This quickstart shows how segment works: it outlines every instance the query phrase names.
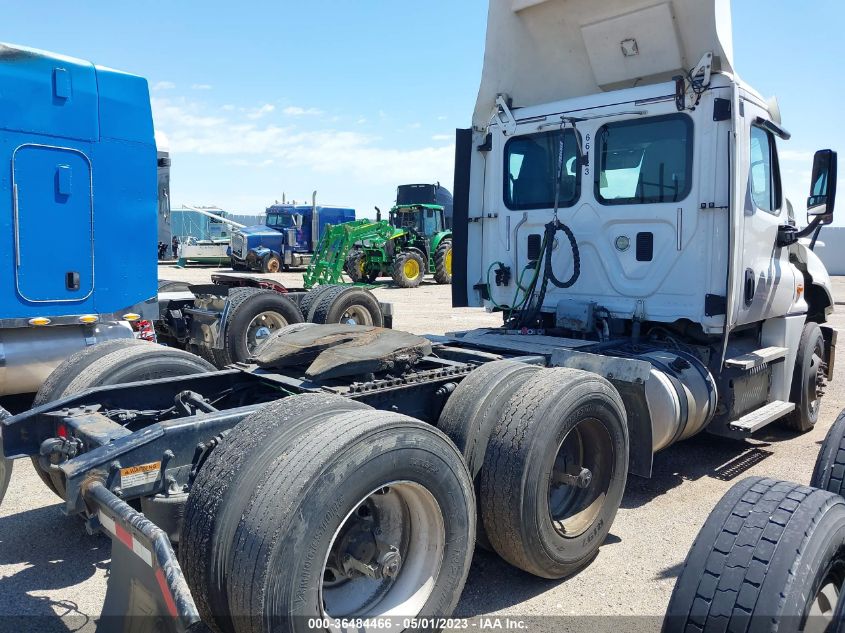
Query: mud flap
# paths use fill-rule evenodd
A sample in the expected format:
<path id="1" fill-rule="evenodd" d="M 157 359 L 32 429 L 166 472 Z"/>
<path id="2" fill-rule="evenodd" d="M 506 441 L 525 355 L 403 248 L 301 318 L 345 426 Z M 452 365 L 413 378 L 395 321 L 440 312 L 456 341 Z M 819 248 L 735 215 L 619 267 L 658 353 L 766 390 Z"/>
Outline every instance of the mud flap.
<path id="1" fill-rule="evenodd" d="M 208 627 L 202 622 L 166 533 L 109 491 L 102 483 L 96 481 L 84 487 L 84 498 L 93 515 L 92 520 L 112 539 L 112 557 L 104 606 L 97 627 L 98 633 L 208 633 Z"/>

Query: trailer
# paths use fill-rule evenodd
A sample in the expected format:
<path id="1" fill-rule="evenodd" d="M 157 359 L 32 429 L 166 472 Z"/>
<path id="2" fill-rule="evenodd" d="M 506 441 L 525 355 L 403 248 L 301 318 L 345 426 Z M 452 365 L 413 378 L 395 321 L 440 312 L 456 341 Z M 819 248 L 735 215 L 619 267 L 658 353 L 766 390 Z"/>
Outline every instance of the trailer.
<path id="1" fill-rule="evenodd" d="M 649 477 L 654 453 L 703 431 L 740 439 L 777 420 L 796 433 L 812 429 L 835 361 L 836 335 L 826 322 L 833 308 L 830 279 L 806 239 L 832 220 L 836 190 L 836 152 L 822 149 L 814 161 L 806 229 L 790 223 L 780 184 L 776 145 L 788 138 L 777 109 L 737 78 L 732 67 L 728 1 L 675 0 L 651 6 L 635 1 L 490 0 L 484 71 L 472 129 L 457 131 L 452 305 L 486 306 L 503 314 L 503 327 L 423 337 L 368 325 L 298 323 L 276 329 L 243 361 L 216 372 L 195 354 L 153 345 L 100 344 L 66 360 L 40 389 L 34 409 L 2 421 L 2 452 L 7 459 L 29 458 L 72 515 L 112 537 L 113 557 L 102 627 L 234 631 L 444 628 L 460 595 L 476 543 L 530 574 L 553 579 L 571 577 L 593 560 L 612 527 L 629 475 Z M 337 287 L 311 299 L 325 311 Z"/>

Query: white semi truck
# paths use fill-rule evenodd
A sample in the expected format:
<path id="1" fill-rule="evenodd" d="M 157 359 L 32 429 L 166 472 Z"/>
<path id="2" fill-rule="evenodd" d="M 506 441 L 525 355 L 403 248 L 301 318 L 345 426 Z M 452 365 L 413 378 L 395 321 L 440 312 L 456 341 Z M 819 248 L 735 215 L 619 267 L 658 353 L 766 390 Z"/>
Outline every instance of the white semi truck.
<path id="1" fill-rule="evenodd" d="M 502 310 L 504 327 L 424 337 L 369 326 L 302 324 L 279 328 L 243 361 L 220 371 L 205 371 L 188 352 L 149 345 L 98 345 L 70 358 L 52 373 L 31 411 L 1 421 L 4 457 L 33 459 L 47 485 L 63 499 L 65 510 L 112 537 L 113 555 L 103 622 L 117 629 L 139 624 L 180 631 L 204 627 L 233 632 L 443 628 L 461 595 L 476 542 L 528 573 L 547 578 L 567 578 L 591 562 L 611 529 L 629 474 L 650 476 L 653 454 L 702 430 L 740 438 L 778 419 L 800 433 L 816 424 L 821 394 L 834 366 L 835 332 L 825 324 L 834 304 L 827 272 L 803 240 L 833 218 L 837 154 L 827 150 L 816 155 L 806 230 L 793 226 L 782 195 L 777 146 L 787 138 L 776 107 L 741 82 L 733 71 L 728 0 L 490 0 L 484 70 L 472 128 L 457 132 L 452 303 Z M 329 287 L 310 295 L 310 312 L 327 317 L 343 289 Z"/>

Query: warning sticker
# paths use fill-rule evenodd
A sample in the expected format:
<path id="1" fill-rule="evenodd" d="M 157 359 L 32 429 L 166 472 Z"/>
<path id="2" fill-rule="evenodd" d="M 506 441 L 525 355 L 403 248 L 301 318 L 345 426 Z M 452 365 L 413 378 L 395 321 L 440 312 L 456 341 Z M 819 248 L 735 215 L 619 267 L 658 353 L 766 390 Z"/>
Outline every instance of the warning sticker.
<path id="1" fill-rule="evenodd" d="M 157 480 L 161 466 L 161 462 L 155 462 L 121 469 L 121 487 L 125 489 L 155 482 Z"/>

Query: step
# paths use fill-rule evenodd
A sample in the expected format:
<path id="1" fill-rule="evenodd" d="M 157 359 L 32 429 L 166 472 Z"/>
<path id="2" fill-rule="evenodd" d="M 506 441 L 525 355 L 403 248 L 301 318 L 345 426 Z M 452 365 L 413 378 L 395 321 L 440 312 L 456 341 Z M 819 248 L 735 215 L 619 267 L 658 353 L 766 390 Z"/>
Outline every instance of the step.
<path id="1" fill-rule="evenodd" d="M 730 428 L 734 430 L 746 433 L 752 433 L 767 425 L 772 422 L 781 418 L 795 409 L 795 403 L 780 401 L 773 401 L 762 407 L 743 416 L 737 420 L 730 423 Z"/>
<path id="2" fill-rule="evenodd" d="M 771 362 L 785 358 L 788 350 L 787 348 L 773 346 L 757 350 L 753 352 L 725 360 L 725 366 L 746 370 L 750 370 L 765 363 Z"/>

